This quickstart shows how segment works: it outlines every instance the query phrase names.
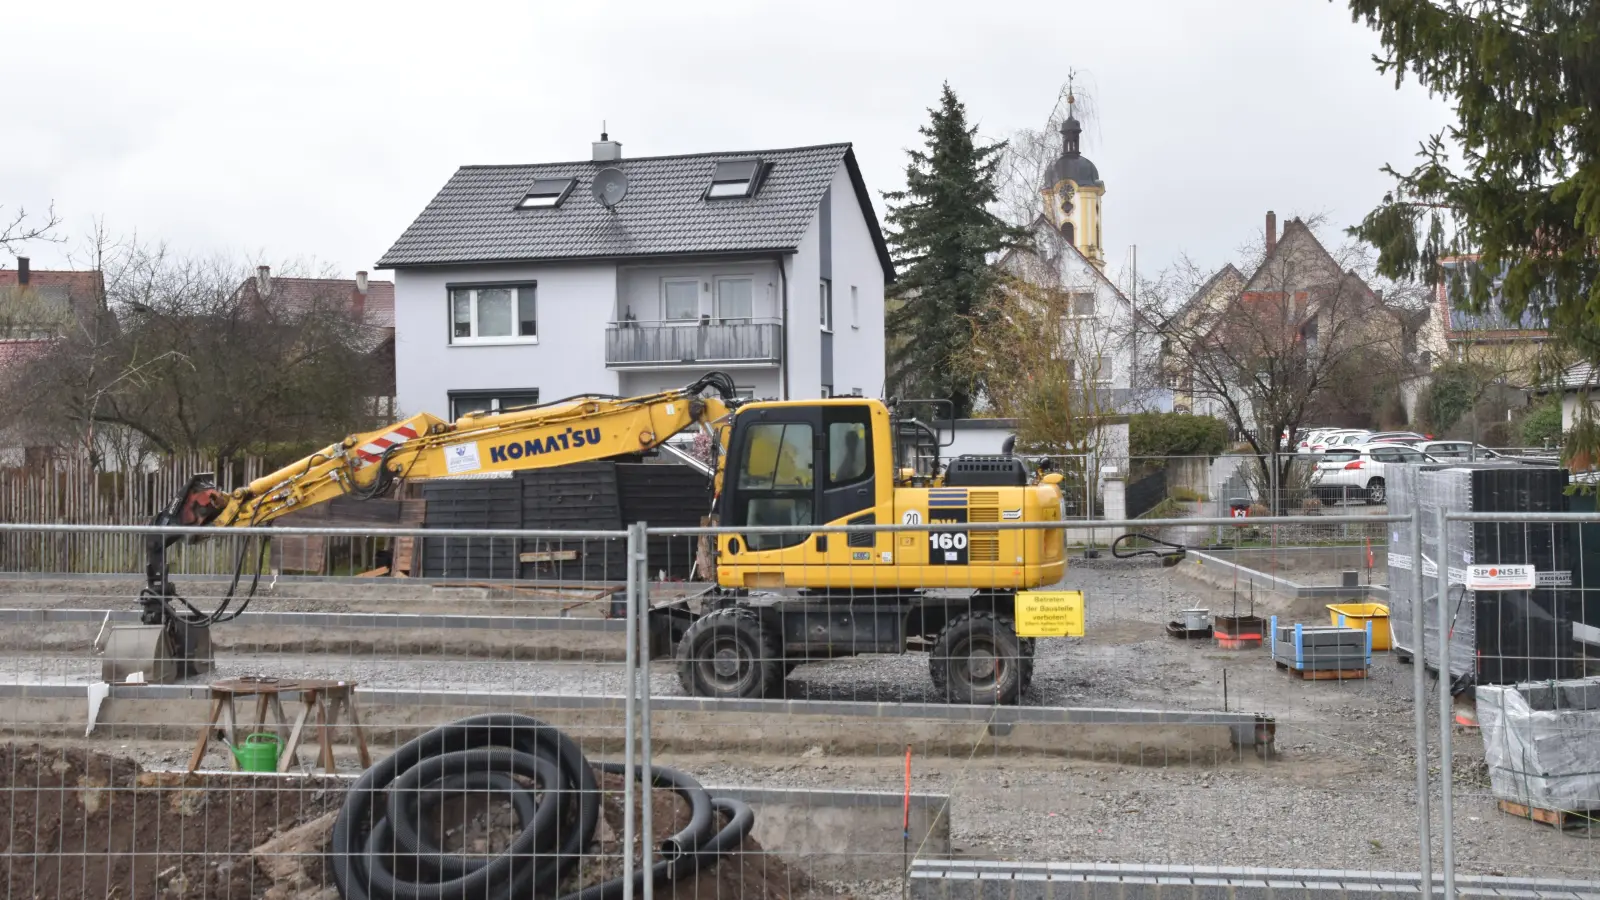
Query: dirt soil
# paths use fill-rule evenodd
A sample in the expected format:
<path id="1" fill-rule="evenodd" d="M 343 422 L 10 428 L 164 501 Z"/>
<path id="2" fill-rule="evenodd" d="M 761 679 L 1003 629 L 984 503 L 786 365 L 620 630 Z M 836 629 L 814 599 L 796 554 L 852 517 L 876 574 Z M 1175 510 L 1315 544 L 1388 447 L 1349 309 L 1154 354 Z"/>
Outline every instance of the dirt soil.
<path id="1" fill-rule="evenodd" d="M 21 900 L 91 900 L 199 897 L 254 898 L 272 886 L 253 866 L 248 851 L 282 830 L 338 807 L 343 785 L 328 780 L 263 777 L 192 780 L 192 786 L 154 784 L 135 761 L 76 749 L 48 749 L 34 744 L 0 744 L 0 772 L 4 772 L 5 790 L 0 791 L 0 879 L 7 896 Z"/>
<path id="2" fill-rule="evenodd" d="M 144 772 L 136 762 L 80 749 L 0 744 L 0 770 L 6 774 L 6 789 L 0 792 L 0 828 L 0 886 L 15 900 L 175 900 L 200 897 L 227 900 L 267 897 L 276 884 L 254 865 L 249 851 L 283 832 L 338 809 L 348 781 L 305 777 L 178 776 Z M 691 900 L 724 900 L 731 897 L 783 900 L 808 896 L 811 886 L 805 876 L 747 837 L 737 852 L 678 884 L 656 888 L 658 896 Z M 622 874 L 623 786 L 619 777 L 602 775 L 602 820 L 593 850 L 563 889 L 564 893 Z M 442 808 L 441 836 L 446 848 L 490 853 L 510 843 L 512 822 L 505 809 L 490 805 Z M 689 805 L 671 791 L 653 791 L 653 830 L 656 845 L 688 823 Z M 304 860 L 306 897 L 333 883 L 325 858 Z M 287 896 L 281 886 L 271 896 Z"/>

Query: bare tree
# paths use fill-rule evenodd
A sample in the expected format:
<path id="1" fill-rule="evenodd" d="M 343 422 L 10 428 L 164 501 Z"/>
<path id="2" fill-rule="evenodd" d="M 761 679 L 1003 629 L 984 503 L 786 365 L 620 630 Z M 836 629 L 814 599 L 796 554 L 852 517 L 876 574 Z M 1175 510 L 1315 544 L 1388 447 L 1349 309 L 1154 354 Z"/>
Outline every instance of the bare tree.
<path id="1" fill-rule="evenodd" d="M 42 218 L 32 218 L 24 207 L 18 207 L 14 214 L 0 218 L 0 222 L 5 222 L 0 227 L 0 248 L 14 254 L 17 246 L 28 241 L 51 241 L 58 242 L 63 239 L 54 233 L 61 222 L 52 205 Z M 5 209 L 0 206 L 0 214 Z"/>
<path id="2" fill-rule="evenodd" d="M 1193 269 L 1170 272 L 1161 290 L 1149 292 L 1154 309 L 1172 309 L 1161 329 L 1169 377 L 1180 379 L 1251 447 L 1262 484 L 1286 485 L 1293 458 L 1276 456 L 1282 434 L 1295 434 L 1311 418 L 1353 397 L 1369 404 L 1376 386 L 1406 370 L 1404 323 L 1358 273 L 1369 264 L 1359 245 L 1345 244 L 1330 252 L 1314 232 L 1319 222 L 1292 219 L 1279 239 L 1274 233 L 1243 250 L 1239 272 L 1249 273 L 1239 291 L 1203 297 Z M 1284 499 L 1280 490 L 1270 500 L 1277 512 Z M 1175 291 L 1193 291 L 1186 302 Z"/>
<path id="3" fill-rule="evenodd" d="M 337 289 L 280 298 L 257 288 L 251 268 L 225 259 L 182 257 L 157 244 L 110 240 L 101 229 L 90 242 L 90 255 L 103 274 L 103 296 L 60 330 L 41 353 L 10 369 L 0 408 L 0 425 L 21 426 L 97 457 L 108 448 L 122 447 L 119 453 L 198 451 L 225 456 L 248 452 L 294 456 L 335 436 L 374 426 L 369 405 L 375 372 L 366 355 L 375 342 Z"/>

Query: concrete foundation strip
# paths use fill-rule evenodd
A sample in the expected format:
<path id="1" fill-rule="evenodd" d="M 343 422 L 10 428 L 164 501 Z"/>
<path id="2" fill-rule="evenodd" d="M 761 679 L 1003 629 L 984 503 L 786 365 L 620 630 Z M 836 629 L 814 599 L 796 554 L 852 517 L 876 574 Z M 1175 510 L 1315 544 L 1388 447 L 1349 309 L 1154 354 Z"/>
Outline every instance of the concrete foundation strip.
<path id="1" fill-rule="evenodd" d="M 625 632 L 625 620 L 592 617 L 522 616 L 391 613 L 336 613 L 252 611 L 249 618 L 236 626 L 273 627 L 423 629 L 481 629 L 518 632 L 567 631 Z M 140 611 L 136 609 L 115 610 L 0 608 L 0 624 L 64 624 L 101 623 L 108 615 L 112 624 L 139 624 Z"/>
<path id="2" fill-rule="evenodd" d="M 759 713 L 790 716 L 836 716 L 879 719 L 912 719 L 989 723 L 991 733 L 1002 736 L 1012 727 L 1022 724 L 1228 727 L 1235 747 L 1271 746 L 1276 726 L 1274 718 L 1249 712 L 1181 711 L 1133 709 L 1044 707 L 995 707 L 913 703 L 795 700 L 732 700 L 660 696 L 651 698 L 652 707 L 658 711 L 712 713 Z M 596 710 L 624 711 L 626 698 L 616 695 L 544 694 L 361 687 L 356 690 L 362 706 Z M 206 685 L 116 685 L 111 686 L 110 700 L 205 700 L 209 695 Z M 80 700 L 86 696 L 87 683 L 54 683 L 0 682 L 0 698 Z"/>
<path id="3" fill-rule="evenodd" d="M 1174 900 L 1392 900 L 1400 896 L 1420 896 L 1418 873 L 1331 870 L 1126 864 L 1058 863 L 1023 863 L 974 860 L 951 861 L 924 859 L 912 863 L 910 882 L 912 900 Z M 1600 900 L 1600 882 L 1462 875 L 1456 878 L 1457 893 L 1462 896 L 1537 898 L 1556 900 Z M 1435 876 L 1435 893 L 1440 891 L 1443 883 Z"/>
<path id="4" fill-rule="evenodd" d="M 1242 589 L 1253 585 L 1264 590 L 1275 592 L 1294 598 L 1318 598 L 1351 599 L 1358 596 L 1364 599 L 1387 603 L 1388 593 L 1387 586 L 1362 584 L 1351 587 L 1324 585 L 1304 585 L 1281 577 L 1258 571 L 1213 555 L 1191 549 L 1187 554 L 1195 561 L 1191 564 L 1237 572 L 1239 576 L 1238 585 Z"/>

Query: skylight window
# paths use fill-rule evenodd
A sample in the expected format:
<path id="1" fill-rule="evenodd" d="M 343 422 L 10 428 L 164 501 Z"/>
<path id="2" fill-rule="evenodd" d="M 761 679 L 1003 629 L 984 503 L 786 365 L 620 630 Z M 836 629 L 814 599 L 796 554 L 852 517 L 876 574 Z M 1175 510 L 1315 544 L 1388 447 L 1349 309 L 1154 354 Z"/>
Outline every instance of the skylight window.
<path id="1" fill-rule="evenodd" d="M 716 163 L 711 183 L 705 195 L 707 199 L 724 199 L 750 197 L 756 189 L 758 177 L 762 170 L 762 162 L 758 159 L 724 161 Z"/>
<path id="2" fill-rule="evenodd" d="M 547 178 L 536 180 L 525 196 L 518 204 L 518 208 L 526 209 L 533 208 L 547 208 L 559 206 L 571 191 L 575 180 L 571 178 Z"/>

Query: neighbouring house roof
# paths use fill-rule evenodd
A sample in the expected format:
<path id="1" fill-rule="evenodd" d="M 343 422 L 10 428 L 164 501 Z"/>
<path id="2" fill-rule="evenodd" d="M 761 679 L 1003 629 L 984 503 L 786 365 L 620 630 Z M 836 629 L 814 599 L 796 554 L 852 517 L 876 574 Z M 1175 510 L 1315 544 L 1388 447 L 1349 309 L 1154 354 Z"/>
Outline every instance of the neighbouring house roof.
<path id="1" fill-rule="evenodd" d="M 358 293 L 356 280 L 350 279 L 325 279 L 270 276 L 269 301 L 290 309 L 305 309 L 317 302 L 337 298 L 347 298 L 352 314 L 357 314 L 369 326 L 393 329 L 395 288 L 392 281 L 369 280 L 365 298 Z M 256 290 L 258 282 L 253 277 L 246 285 L 247 289 Z"/>
<path id="2" fill-rule="evenodd" d="M 1547 324 L 1536 309 L 1526 307 L 1517 321 L 1511 321 L 1504 308 L 1504 301 L 1499 289 L 1498 280 L 1489 301 L 1489 308 L 1480 314 L 1456 307 L 1451 301 L 1449 279 L 1456 277 L 1463 268 L 1477 263 L 1477 256 L 1443 258 L 1440 263 L 1447 276 L 1436 286 L 1436 299 L 1445 314 L 1446 340 L 1475 339 L 1505 339 L 1542 340 L 1548 337 Z"/>
<path id="3" fill-rule="evenodd" d="M 281 311 L 305 311 L 320 303 L 341 302 L 351 315 L 360 320 L 361 326 L 354 335 L 356 347 L 388 367 L 383 377 L 392 390 L 393 379 L 392 364 L 394 328 L 394 282 L 368 279 L 366 294 L 361 293 L 356 279 L 309 278 L 272 276 L 268 267 L 260 267 L 256 275 L 245 280 L 238 289 L 241 294 Z M 263 279 L 267 284 L 266 292 L 262 291 Z"/>
<path id="4" fill-rule="evenodd" d="M 1565 369 L 1562 374 L 1561 385 L 1564 390 L 1573 390 L 1600 387 L 1595 378 L 1596 373 L 1592 365 L 1588 362 L 1580 362 Z"/>
<path id="5" fill-rule="evenodd" d="M 1186 316 L 1196 309 L 1220 287 L 1226 282 L 1232 282 L 1233 286 L 1228 289 L 1229 300 L 1237 295 L 1246 283 L 1246 278 L 1232 263 L 1225 265 L 1204 282 L 1175 312 L 1160 324 L 1162 328 Z"/>
<path id="6" fill-rule="evenodd" d="M 58 306 L 64 312 L 69 312 L 80 324 L 93 321 L 98 311 L 102 286 L 101 272 L 91 271 L 30 269 L 26 285 L 21 283 L 19 270 L 0 268 L 0 291 L 18 288 L 32 292 L 39 299 Z"/>
<path id="7" fill-rule="evenodd" d="M 451 264 L 610 259 L 653 256 L 795 251 L 817 214 L 821 200 L 841 166 L 848 173 L 887 280 L 894 280 L 894 266 L 849 142 L 796 148 L 635 158 L 604 162 L 586 160 L 540 164 L 463 166 L 451 178 L 376 265 L 381 269 Z M 717 161 L 754 159 L 765 163 L 752 197 L 704 200 Z M 629 184 L 625 199 L 609 210 L 590 193 L 595 173 L 606 167 L 620 167 Z M 518 206 L 537 181 L 571 178 L 576 182 L 557 206 L 527 209 Z"/>

